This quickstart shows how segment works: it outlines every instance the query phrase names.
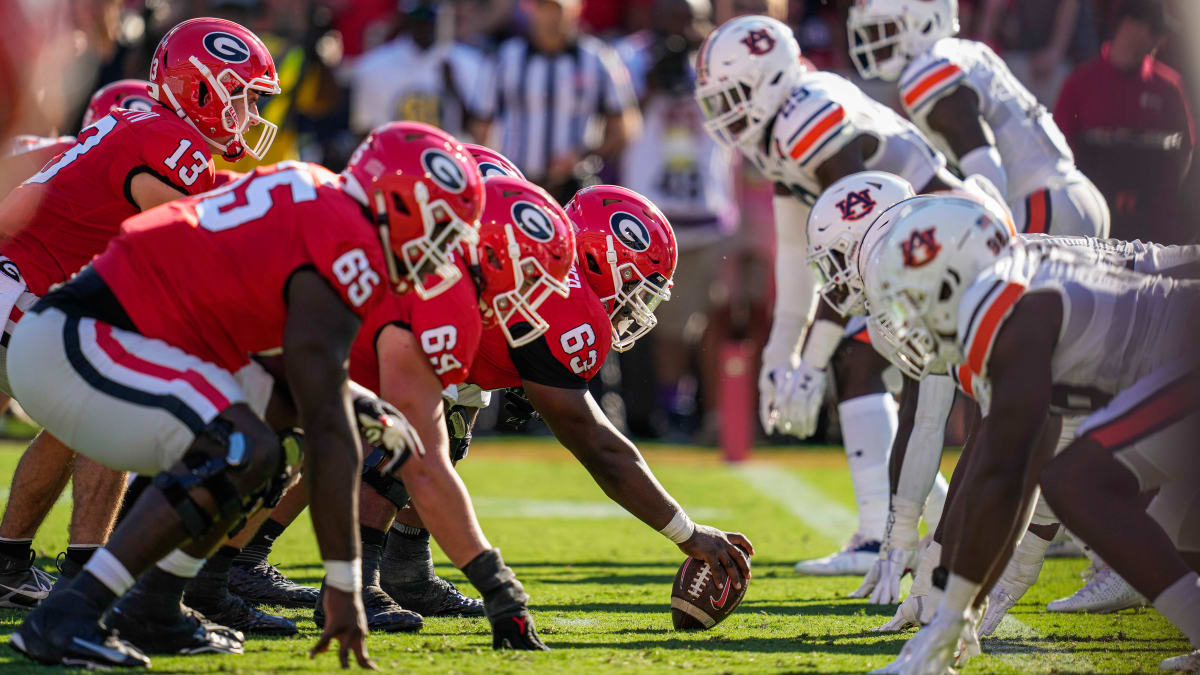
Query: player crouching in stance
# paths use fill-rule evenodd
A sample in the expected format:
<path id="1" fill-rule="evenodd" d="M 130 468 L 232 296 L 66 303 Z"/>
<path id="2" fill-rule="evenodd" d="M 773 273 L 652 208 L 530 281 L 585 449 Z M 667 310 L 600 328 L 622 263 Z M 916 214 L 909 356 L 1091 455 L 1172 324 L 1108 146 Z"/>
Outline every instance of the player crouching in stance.
<path id="1" fill-rule="evenodd" d="M 830 308 L 815 305 L 814 279 L 807 266 L 795 263 L 807 254 L 807 238 L 803 225 L 818 194 L 842 177 L 864 170 L 881 170 L 900 175 L 922 191 L 957 187 L 959 183 L 945 168 L 945 157 L 931 146 L 918 129 L 887 107 L 869 98 L 851 82 L 835 74 L 808 68 L 802 60 L 798 43 L 787 25 L 765 16 L 742 16 L 725 23 L 705 39 L 698 56 L 696 97 L 706 117 L 706 129 L 720 144 L 740 150 L 776 187 L 774 205 L 777 240 L 775 314 L 759 377 L 760 420 L 766 432 L 778 431 L 804 438 L 815 432 L 831 368 L 837 379 L 838 406 L 859 516 L 859 526 L 842 550 L 822 558 L 798 562 L 796 572 L 816 575 L 865 574 L 876 559 L 887 516 L 887 457 L 897 429 L 896 406 L 881 377 L 888 364 L 866 342 L 862 324 L 849 325 Z M 861 215 L 871 206 L 850 200 L 848 210 Z"/>
<path id="2" fill-rule="evenodd" d="M 219 190 L 159 208 L 126 222 L 118 239 L 74 280 L 42 299 L 21 322 L 11 342 L 10 379 L 31 415 L 83 454 L 112 467 L 158 475 L 111 538 L 69 585 L 58 589 L 35 610 L 12 638 L 12 646 L 39 662 L 99 666 L 147 666 L 149 659 L 101 625 L 102 614 L 153 564 L 183 579 L 196 574 L 204 559 L 234 525 L 261 504 L 277 497 L 297 456 L 286 456 L 277 435 L 261 420 L 266 395 L 249 396 L 238 380 L 254 353 L 281 352 L 283 377 L 306 436 L 305 460 L 315 532 L 326 565 L 325 628 L 314 654 L 338 639 L 343 665 L 352 651 L 361 666 L 370 664 L 365 647 L 355 500 L 361 454 L 345 366 L 359 323 L 391 293 L 436 288 L 429 277 L 444 271 L 447 252 L 473 231 L 482 196 L 474 164 L 437 130 L 392 125 L 369 137 L 385 148 L 354 175 L 337 176 L 316 165 L 287 162 L 257 170 Z M 410 196 L 389 189 L 399 169 L 422 165 L 429 180 L 447 184 L 470 219 L 418 186 Z M 401 196 L 432 216 L 419 234 L 390 231 L 382 213 Z M 163 629 L 187 626 L 177 603 L 163 603 L 155 619 Z M 503 564 L 490 565 L 494 587 L 512 588 L 516 581 Z M 395 441 L 396 461 L 404 461 L 406 447 Z"/>
<path id="3" fill-rule="evenodd" d="M 1200 380 L 1194 348 L 1200 284 L 1135 273 L 1058 247 L 1029 247 L 989 210 L 974 200 L 952 197 L 918 197 L 897 205 L 889 233 L 870 253 L 863 273 L 871 306 L 887 314 L 899 337 L 915 348 L 923 367 L 942 359 L 964 391 L 978 400 L 984 414 L 945 520 L 941 566 L 933 574 L 933 585 L 944 590 L 933 620 L 906 644 L 897 660 L 882 672 L 944 672 L 969 656 L 983 602 L 1024 526 L 1040 478 L 1064 523 L 1109 556 L 1115 568 L 1200 648 L 1200 586 L 1178 550 L 1189 545 L 1183 525 L 1200 515 L 1186 499 L 1159 516 L 1166 530 L 1144 513 L 1136 499 L 1138 492 L 1185 481 L 1194 486 L 1200 466 L 1186 439 L 1195 437 Z M 1059 436 L 1060 415 L 1089 413 L 1062 457 L 1047 465 Z M 1122 523 L 1118 545 L 1113 545 L 1112 522 Z"/>
<path id="4" fill-rule="evenodd" d="M 457 615 L 486 613 L 493 626 L 494 648 L 544 649 L 521 598 L 506 600 L 483 572 L 500 559 L 497 551 L 491 550 L 479 529 L 465 490 L 453 469 L 441 392 L 463 382 L 477 353 L 483 326 L 501 331 L 509 344 L 525 345 L 539 338 L 549 327 L 538 311 L 549 298 L 568 296 L 567 276 L 575 257 L 574 235 L 563 208 L 539 187 L 518 178 L 496 176 L 486 180 L 484 205 L 477 242 L 465 242 L 456 261 L 462 271 L 461 281 L 435 298 L 407 302 L 404 295 L 393 301 L 394 310 L 367 318 L 351 353 L 350 375 L 400 409 L 416 427 L 427 453 L 391 472 L 383 465 L 388 454 L 372 454 L 365 463 L 360 502 L 363 543 L 363 573 L 369 626 L 386 630 L 413 630 L 421 626 L 421 617 L 410 610 L 417 609 L 423 614 L 448 613 L 449 595 L 460 599 L 449 604 Z M 483 595 L 482 608 L 450 587 L 444 589 L 428 564 L 389 568 L 381 580 L 382 559 L 388 540 L 403 534 L 387 532 L 398 511 L 410 501 L 422 523 Z M 525 322 L 531 330 L 517 335 L 507 327 L 517 321 Z M 428 602 L 412 604 L 414 595 Z M 442 483 L 456 487 L 454 495 Z M 397 605 L 393 593 L 404 599 Z"/>

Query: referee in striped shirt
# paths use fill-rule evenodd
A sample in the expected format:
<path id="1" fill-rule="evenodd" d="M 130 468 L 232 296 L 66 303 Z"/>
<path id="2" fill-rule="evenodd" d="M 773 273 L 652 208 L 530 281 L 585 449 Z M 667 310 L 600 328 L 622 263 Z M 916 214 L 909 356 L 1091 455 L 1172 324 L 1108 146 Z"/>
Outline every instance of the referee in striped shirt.
<path id="1" fill-rule="evenodd" d="M 580 186 L 580 165 L 595 170 L 594 162 L 583 162 L 590 154 L 612 164 L 640 127 L 640 116 L 625 66 L 613 50 L 598 39 L 578 34 L 580 0 L 523 0 L 523 4 L 530 17 L 529 35 L 511 38 L 500 45 L 477 105 L 482 123 L 476 130 L 475 137 L 498 140 L 498 148 L 518 165 L 530 180 L 540 185 L 565 204 Z M 493 122 L 499 135 L 491 135 Z"/>

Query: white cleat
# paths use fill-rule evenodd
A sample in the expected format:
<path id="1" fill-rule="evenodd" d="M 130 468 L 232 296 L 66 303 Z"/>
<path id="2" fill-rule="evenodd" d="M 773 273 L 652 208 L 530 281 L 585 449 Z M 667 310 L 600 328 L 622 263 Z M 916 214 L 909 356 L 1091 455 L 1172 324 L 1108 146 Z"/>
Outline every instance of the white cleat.
<path id="1" fill-rule="evenodd" d="M 1162 670 L 1190 673 L 1200 673 L 1200 650 L 1196 650 L 1190 653 L 1168 658 L 1160 662 L 1159 667 Z"/>
<path id="2" fill-rule="evenodd" d="M 1081 546 L 1073 539 L 1069 537 L 1063 537 L 1051 542 L 1046 551 L 1045 557 L 1050 558 L 1078 558 L 1085 557 L 1085 552 Z"/>
<path id="3" fill-rule="evenodd" d="M 880 540 L 868 540 L 857 532 L 840 551 L 821 558 L 802 561 L 795 564 L 794 571 L 799 574 L 815 576 L 865 576 L 871 569 L 879 556 Z"/>
<path id="4" fill-rule="evenodd" d="M 1135 607 L 1142 607 L 1148 604 L 1147 599 L 1134 589 L 1109 566 L 1105 565 L 1099 568 L 1091 567 L 1082 574 L 1088 582 L 1073 595 L 1050 602 L 1047 606 L 1047 611 L 1070 613 L 1109 613 Z"/>

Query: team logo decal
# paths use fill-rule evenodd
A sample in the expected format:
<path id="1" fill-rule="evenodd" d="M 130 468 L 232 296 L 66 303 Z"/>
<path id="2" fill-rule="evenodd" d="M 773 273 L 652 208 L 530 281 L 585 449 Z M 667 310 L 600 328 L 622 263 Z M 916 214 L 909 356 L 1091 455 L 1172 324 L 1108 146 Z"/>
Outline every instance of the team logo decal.
<path id="1" fill-rule="evenodd" d="M 746 36 L 741 42 L 745 45 L 751 55 L 762 55 L 771 51 L 775 45 L 775 40 L 766 29 L 756 29 L 748 31 Z"/>
<path id="2" fill-rule="evenodd" d="M 203 44 L 206 50 L 215 57 L 231 63 L 241 63 L 247 61 L 250 56 L 250 49 L 242 39 L 230 33 L 218 31 L 209 33 L 203 38 Z"/>
<path id="3" fill-rule="evenodd" d="M 461 167 L 450 155 L 443 151 L 431 148 L 424 151 L 421 157 L 422 164 L 426 170 L 428 176 L 433 179 L 436 184 L 450 192 L 459 193 L 465 189 L 466 183 L 466 177 Z"/>
<path id="4" fill-rule="evenodd" d="M 0 272 L 9 277 L 16 282 L 21 282 L 21 278 L 20 273 L 15 263 L 10 260 L 5 259 L 5 260 L 0 261 Z"/>
<path id="5" fill-rule="evenodd" d="M 906 267 L 921 267 L 932 261 L 937 255 L 941 248 L 935 237 L 935 228 L 932 227 L 924 230 L 917 230 L 912 233 L 908 241 L 900 243 L 904 257 L 904 263 Z"/>
<path id="6" fill-rule="evenodd" d="M 124 99 L 120 102 L 120 107 L 133 111 L 144 112 L 150 111 L 154 104 L 147 98 L 136 96 L 131 96 Z"/>
<path id="7" fill-rule="evenodd" d="M 547 214 L 531 202 L 523 201 L 514 202 L 511 210 L 513 221 L 520 230 L 532 239 L 542 242 L 549 242 L 553 237 L 555 231 Z"/>
<path id="8" fill-rule="evenodd" d="M 619 211 L 610 215 L 610 228 L 619 241 L 628 248 L 639 252 L 647 250 L 651 242 L 648 228 L 635 216 L 627 212 Z"/>
<path id="9" fill-rule="evenodd" d="M 485 161 L 478 164 L 478 167 L 483 178 L 487 178 L 497 176 L 505 176 L 516 177 L 516 176 L 499 164 Z"/>
<path id="10" fill-rule="evenodd" d="M 865 189 L 855 192 L 849 192 L 844 199 L 836 203 L 844 220 L 857 220 L 862 218 L 870 213 L 874 210 L 876 203 L 872 198 L 869 189 Z"/>

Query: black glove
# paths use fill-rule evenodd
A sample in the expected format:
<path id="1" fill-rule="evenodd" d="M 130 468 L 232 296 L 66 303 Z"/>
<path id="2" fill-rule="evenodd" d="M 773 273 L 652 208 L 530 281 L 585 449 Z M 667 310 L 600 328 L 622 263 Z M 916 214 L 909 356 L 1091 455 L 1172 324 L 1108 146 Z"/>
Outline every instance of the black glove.
<path id="1" fill-rule="evenodd" d="M 540 419 L 539 414 L 525 395 L 522 387 L 504 389 L 504 407 L 505 423 L 516 432 L 524 432 L 532 421 Z"/>
<path id="2" fill-rule="evenodd" d="M 490 549 L 480 554 L 465 566 L 462 571 L 481 594 L 484 602 L 485 611 L 493 630 L 493 649 L 542 650 L 549 649 L 539 638 L 527 608 L 528 596 L 513 572 L 503 561 L 498 549 Z"/>
<path id="3" fill-rule="evenodd" d="M 527 610 L 520 614 L 497 620 L 492 622 L 494 649 L 533 650 L 540 650 L 549 651 L 550 648 L 543 643 L 537 633 L 531 617 Z"/>
<path id="4" fill-rule="evenodd" d="M 424 448 L 416 431 L 398 409 L 381 399 L 371 396 L 357 396 L 353 402 L 354 410 L 360 431 L 370 446 L 390 452 L 391 458 L 379 467 L 382 473 L 388 474 L 400 466 L 407 458 L 410 452 L 414 452 L 419 456 L 424 456 Z"/>
<path id="5" fill-rule="evenodd" d="M 472 429 L 468 422 L 467 407 L 455 405 L 450 407 L 446 417 L 449 440 L 450 458 L 454 464 L 466 457 L 472 438 Z"/>

